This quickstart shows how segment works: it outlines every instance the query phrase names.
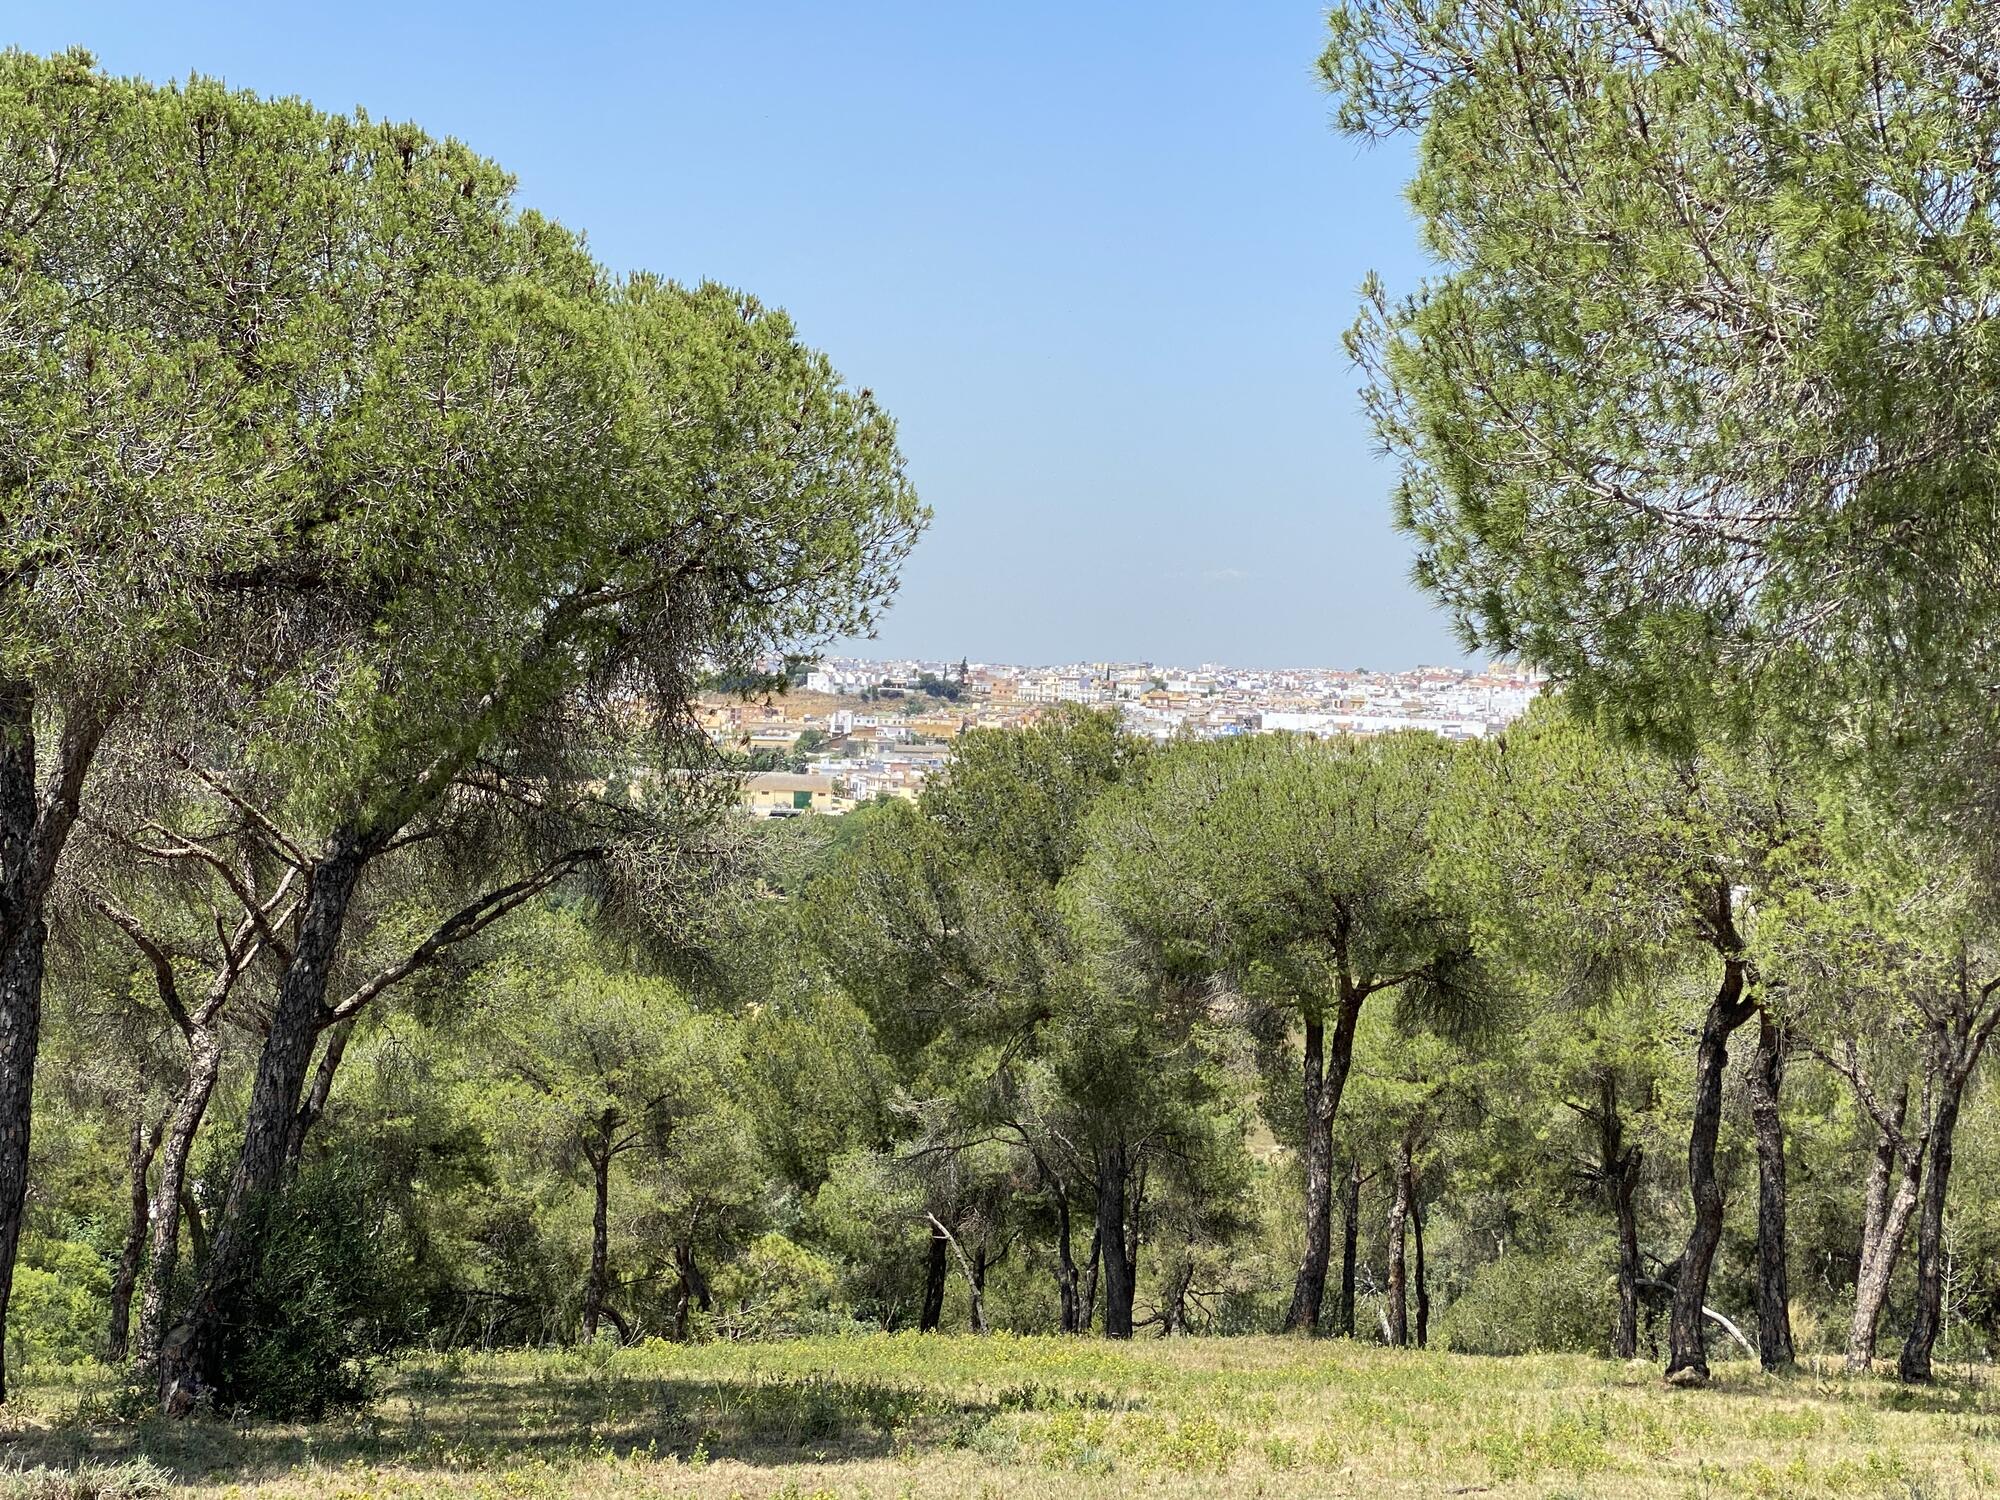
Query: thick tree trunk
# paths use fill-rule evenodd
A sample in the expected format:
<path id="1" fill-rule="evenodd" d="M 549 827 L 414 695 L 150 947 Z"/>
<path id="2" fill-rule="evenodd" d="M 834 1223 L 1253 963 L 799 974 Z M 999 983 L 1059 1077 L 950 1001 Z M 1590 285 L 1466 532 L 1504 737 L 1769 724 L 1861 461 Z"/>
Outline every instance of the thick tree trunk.
<path id="1" fill-rule="evenodd" d="M 1127 1185 L 1126 1149 L 1122 1141 L 1102 1150 L 1098 1165 L 1097 1235 L 1102 1257 L 1105 1293 L 1104 1332 L 1108 1338 L 1129 1339 L 1133 1332 L 1134 1279 L 1126 1232 L 1126 1207 Z"/>
<path id="2" fill-rule="evenodd" d="M 79 809 L 85 778 L 94 759 L 104 721 L 77 714 L 66 714 L 55 775 L 45 797 L 39 782 L 35 687 L 19 678 L 0 682 L 0 1331 L 5 1328 L 27 1195 L 34 1073 L 39 1044 L 46 938 L 45 899 Z M 0 1339 L 0 1402 L 6 1396 L 4 1342 Z"/>
<path id="3" fill-rule="evenodd" d="M 151 1368 L 158 1356 L 179 1256 L 179 1241 L 183 1218 L 187 1218 L 198 1259 L 204 1258 L 205 1246 L 198 1217 L 184 1215 L 183 1207 L 187 1194 L 186 1173 L 195 1140 L 211 1098 L 220 1067 L 221 1053 L 218 1040 L 210 1028 L 196 1027 L 187 1036 L 189 1051 L 188 1071 L 169 1123 L 160 1162 L 159 1182 L 140 1312 L 137 1352 L 141 1368 Z"/>
<path id="4" fill-rule="evenodd" d="M 1713 1259 L 1721 1238 L 1724 1202 L 1714 1163 L 1720 1123 L 1729 1036 L 1753 1014 L 1755 1004 L 1744 997 L 1745 963 L 1739 958 L 1726 958 L 1723 982 L 1707 1013 L 1697 1051 L 1695 1090 L 1688 1156 L 1693 1222 L 1681 1261 L 1670 1318 L 1668 1378 L 1698 1383 L 1708 1379 L 1703 1323 L 1703 1310 Z"/>
<path id="5" fill-rule="evenodd" d="M 1784 1060 L 1784 1039 L 1767 1011 L 1759 1010 L 1757 1050 L 1751 1072 L 1749 1094 L 1759 1170 L 1758 1232 L 1758 1337 L 1760 1365 L 1768 1371 L 1792 1365 L 1795 1356 L 1789 1317 L 1787 1224 L 1787 1186 L 1781 1106 Z"/>
<path id="6" fill-rule="evenodd" d="M 1324 1296 L 1330 1249 L 1332 1142 L 1331 1122 L 1323 1110 L 1325 1051 L 1324 1023 L 1318 1011 L 1309 1011 L 1304 1020 L 1303 1087 L 1304 1249 L 1284 1327 L 1287 1332 L 1316 1333 Z"/>
<path id="7" fill-rule="evenodd" d="M 949 1244 L 943 1229 L 934 1222 L 931 1227 L 924 1298 L 920 1315 L 919 1330 L 923 1332 L 934 1332 L 940 1326 L 948 1267 Z"/>
<path id="8" fill-rule="evenodd" d="M 1880 1128 L 1866 1190 L 1863 1227 L 1858 1256 L 1855 1303 L 1845 1361 L 1850 1372 L 1866 1372 L 1872 1368 L 1880 1318 L 1919 1196 L 1923 1164 L 1922 1150 L 1912 1149 L 1902 1136 L 1908 1105 L 1907 1083 L 1899 1091 L 1893 1108 L 1894 1132 Z M 1893 1196 L 1889 1187 L 1893 1175 L 1895 1182 Z"/>
<path id="9" fill-rule="evenodd" d="M 255 1205 L 283 1183 L 287 1151 L 317 1038 L 327 1020 L 325 997 L 348 909 L 365 859 L 359 841 L 340 833 L 314 867 L 291 958 L 283 976 L 260 1057 L 238 1159 L 208 1260 L 185 1317 L 162 1342 L 158 1366 L 162 1404 L 170 1414 L 184 1414 L 205 1388 L 214 1384 L 219 1336 L 258 1255 L 253 1226 Z"/>
<path id="10" fill-rule="evenodd" d="M 1356 1288 L 1359 1224 L 1359 1201 L 1362 1178 L 1360 1158 L 1355 1157 L 1343 1185 L 1343 1247 L 1341 1281 L 1337 1306 L 1335 1331 L 1340 1336 L 1352 1338 L 1355 1332 Z"/>
<path id="11" fill-rule="evenodd" d="M 581 1337 L 585 1344 L 594 1343 L 609 1290 L 608 1245 L 608 1226 L 609 1177 L 612 1159 L 611 1145 L 607 1142 L 589 1158 L 593 1173 L 594 1199 L 591 1248 L 582 1313 Z"/>
<path id="12" fill-rule="evenodd" d="M 139 1119 L 132 1124 L 128 1153 L 129 1218 L 121 1252 L 110 1290 L 110 1314 L 105 1348 L 107 1362 L 123 1362 L 128 1351 L 132 1294 L 138 1281 L 149 1226 L 150 1202 L 148 1175 L 161 1141 L 162 1127 L 156 1123 L 149 1131 Z"/>
<path id="13" fill-rule="evenodd" d="M 1406 1144 L 1398 1144 L 1395 1171 L 1395 1184 L 1388 1224 L 1388 1282 L 1387 1313 L 1390 1345 L 1404 1348 L 1408 1342 L 1408 1314 L 1406 1248 L 1406 1225 L 1411 1205 L 1409 1152 Z"/>
<path id="14" fill-rule="evenodd" d="M 46 928 L 37 898 L 35 912 L 18 930 L 0 958 L 0 1330 L 6 1327 L 12 1280 L 26 1200 L 34 1070 L 39 1041 Z M 0 1399 L 4 1399 L 4 1353 L 0 1351 Z"/>
<path id="15" fill-rule="evenodd" d="M 1943 1326 L 1943 1235 L 1956 1128 L 1964 1084 L 1964 1075 L 1950 1067 L 1940 1070 L 1935 1108 L 1928 1135 L 1929 1168 L 1922 1188 L 1919 1216 L 1914 1316 L 1898 1361 L 1898 1377 L 1907 1382 L 1928 1382 L 1933 1378 L 1932 1359 L 1934 1346 Z"/>

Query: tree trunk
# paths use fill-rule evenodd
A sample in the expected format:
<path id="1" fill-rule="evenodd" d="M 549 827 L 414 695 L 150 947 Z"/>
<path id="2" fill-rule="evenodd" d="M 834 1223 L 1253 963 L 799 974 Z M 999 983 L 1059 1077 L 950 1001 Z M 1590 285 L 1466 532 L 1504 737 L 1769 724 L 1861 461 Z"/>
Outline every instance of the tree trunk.
<path id="1" fill-rule="evenodd" d="M 1758 1230 L 1758 1340 L 1760 1365 L 1767 1370 L 1782 1369 L 1794 1363 L 1794 1347 L 1789 1318 L 1787 1223 L 1787 1189 L 1781 1104 L 1784 1060 L 1784 1039 L 1767 1012 L 1760 1009 L 1757 1050 L 1750 1078 L 1750 1101 L 1759 1170 Z"/>
<path id="2" fill-rule="evenodd" d="M 1187 1302 L 1194 1273 L 1194 1262 L 1190 1245 L 1188 1258 L 1178 1272 L 1171 1277 L 1165 1290 L 1161 1314 L 1161 1337 L 1168 1337 L 1188 1331 Z"/>
<path id="3" fill-rule="evenodd" d="M 1416 1322 L 1415 1327 L 1416 1346 L 1420 1349 L 1427 1348 L 1430 1307 L 1427 1279 L 1423 1232 L 1423 1213 L 1413 1168 L 1409 1207 L 1414 1259 L 1415 1301 Z"/>
<path id="4" fill-rule="evenodd" d="M 317 1038 L 327 1019 L 325 997 L 346 914 L 365 860 L 359 841 L 348 832 L 336 835 L 313 870 L 291 958 L 282 978 L 257 1069 L 242 1144 L 208 1260 L 184 1318 L 161 1343 L 159 1370 L 161 1402 L 169 1414 L 184 1414 L 219 1374 L 216 1365 L 219 1336 L 261 1249 L 254 1242 L 253 1213 L 257 1203 L 282 1185 L 288 1146 Z"/>
<path id="5" fill-rule="evenodd" d="M 107 1362 L 123 1362 L 128 1352 L 131 1299 L 138 1280 L 149 1224 L 150 1201 L 148 1175 L 161 1140 L 162 1127 L 156 1123 L 149 1132 L 140 1120 L 133 1120 L 128 1150 L 129 1218 L 121 1253 L 110 1291 L 110 1315 L 105 1348 Z"/>
<path id="6" fill-rule="evenodd" d="M 1687 1161 L 1694 1218 L 1681 1260 L 1670 1317 L 1668 1378 L 1690 1383 L 1705 1382 L 1709 1374 L 1704 1341 L 1703 1312 L 1711 1267 L 1722 1233 L 1724 1203 L 1715 1165 L 1729 1036 L 1753 1014 L 1754 1004 L 1744 998 L 1745 964 L 1741 958 L 1726 957 L 1723 982 L 1706 1015 L 1697 1052 L 1695 1090 Z"/>
<path id="7" fill-rule="evenodd" d="M 612 1159 L 610 1144 L 607 1140 L 590 1158 L 593 1174 L 594 1202 L 591 1249 L 582 1313 L 581 1340 L 587 1345 L 595 1342 L 600 1320 L 609 1290 L 608 1247 L 608 1222 L 609 1177 Z"/>
<path id="8" fill-rule="evenodd" d="M 1108 1338 L 1129 1339 L 1133 1332 L 1133 1269 L 1128 1253 L 1126 1230 L 1126 1150 L 1122 1141 L 1101 1151 L 1098 1168 L 1097 1232 L 1104 1270 L 1105 1301 L 1104 1332 Z"/>
<path id="9" fill-rule="evenodd" d="M 1936 1106 L 1928 1134 L 1929 1169 L 1921 1191 L 1914 1315 L 1899 1358 L 1897 1375 L 1906 1382 L 1929 1382 L 1932 1378 L 1932 1352 L 1942 1328 L 1943 1229 L 1953 1157 L 1955 1131 L 1964 1084 L 1964 1075 L 1951 1066 L 1940 1070 Z"/>
<path id="10" fill-rule="evenodd" d="M 34 913 L 18 930 L 0 958 L 0 1329 L 5 1329 L 28 1185 L 27 1176 L 33 1107 L 32 1089 L 39 1039 L 46 926 L 37 897 Z M 0 1350 L 0 1400 L 5 1396 L 4 1350 Z"/>
<path id="11" fill-rule="evenodd" d="M 938 1329 L 941 1319 L 948 1267 L 948 1240 L 941 1226 L 933 1222 L 931 1227 L 925 1292 L 921 1311 L 919 1328 L 920 1332 L 932 1332 Z"/>
<path id="12" fill-rule="evenodd" d="M 1058 1183 L 1055 1198 L 1058 1226 L 1056 1242 L 1061 1331 L 1066 1335 L 1087 1331 L 1087 1322 L 1081 1315 L 1080 1278 L 1072 1251 L 1072 1223 L 1066 1192 Z"/>
<path id="13" fill-rule="evenodd" d="M 1361 1163 L 1358 1156 L 1353 1160 L 1343 1188 L 1343 1250 L 1341 1283 L 1337 1308 L 1336 1334 L 1352 1339 L 1355 1332 L 1357 1258 L 1359 1226 L 1359 1198 L 1362 1181 Z"/>
<path id="14" fill-rule="evenodd" d="M 188 1070 L 169 1123 L 160 1163 L 159 1182 L 139 1319 L 138 1362 L 142 1368 L 151 1368 L 158 1358 L 179 1255 L 179 1241 L 183 1218 L 187 1220 L 198 1260 L 205 1259 L 205 1243 L 198 1217 L 183 1213 L 187 1193 L 186 1173 L 195 1140 L 212 1096 L 222 1059 L 219 1043 L 211 1028 L 195 1027 L 187 1036 L 189 1051 Z"/>
<path id="15" fill-rule="evenodd" d="M 1640 1152 L 1634 1148 L 1621 1153 L 1616 1176 L 1613 1181 L 1614 1207 L 1617 1223 L 1619 1260 L 1618 1265 L 1619 1320 L 1614 1343 L 1614 1355 L 1622 1360 L 1636 1357 L 1638 1344 L 1639 1284 L 1641 1269 L 1636 1217 L 1635 1197 L 1640 1165 Z"/>
<path id="16" fill-rule="evenodd" d="M 1872 1369 L 1880 1317 L 1919 1196 L 1923 1163 L 1922 1151 L 1910 1147 L 1902 1135 L 1908 1104 L 1908 1084 L 1900 1089 L 1893 1108 L 1894 1132 L 1879 1128 L 1865 1199 L 1864 1221 L 1858 1257 L 1855 1303 L 1846 1356 L 1847 1370 L 1858 1373 Z M 1896 1180 L 1892 1197 L 1889 1184 L 1893 1173 Z"/>
<path id="17" fill-rule="evenodd" d="M 1407 1143 L 1398 1143 L 1395 1184 L 1388 1224 L 1388 1282 L 1387 1313 L 1390 1345 L 1394 1347 L 1406 1347 L 1408 1342 L 1408 1318 L 1405 1228 L 1411 1204 L 1410 1162 Z"/>
<path id="18" fill-rule="evenodd" d="M 1101 1265 L 1101 1236 L 1094 1227 L 1089 1257 L 1087 1275 L 1084 1284 L 1081 1298 L 1079 1332 L 1087 1334 L 1096 1319 L 1096 1307 Z"/>
<path id="19" fill-rule="evenodd" d="M 1305 1187 L 1304 1213 L 1305 1247 L 1284 1326 L 1286 1332 L 1317 1333 L 1322 1310 L 1329 1264 L 1332 1191 L 1332 1127 L 1350 1068 L 1361 999 L 1344 987 L 1329 1048 L 1321 1013 L 1310 1009 L 1304 1017 L 1303 1108 Z"/>

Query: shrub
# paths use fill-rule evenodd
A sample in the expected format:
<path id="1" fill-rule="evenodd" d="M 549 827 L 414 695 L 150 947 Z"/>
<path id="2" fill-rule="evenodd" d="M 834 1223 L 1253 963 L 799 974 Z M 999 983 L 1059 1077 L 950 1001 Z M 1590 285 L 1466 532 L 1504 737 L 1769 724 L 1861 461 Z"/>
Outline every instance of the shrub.
<path id="1" fill-rule="evenodd" d="M 258 1207 L 260 1257 L 220 1352 L 215 1393 L 218 1403 L 283 1420 L 318 1420 L 333 1410 L 365 1405 L 375 1394 L 377 1362 L 418 1340 L 426 1299 L 408 1235 L 383 1195 L 360 1171 L 336 1161 L 309 1168 L 287 1189 Z"/>
<path id="2" fill-rule="evenodd" d="M 832 1261 L 776 1233 L 767 1233 L 753 1242 L 742 1257 L 717 1275 L 717 1322 L 734 1337 L 783 1338 L 847 1330 L 852 1322 L 845 1310 L 837 1306 L 839 1271 Z"/>
<path id="3" fill-rule="evenodd" d="M 69 1364 L 95 1357 L 102 1349 L 107 1329 L 109 1281 L 102 1257 L 94 1247 L 78 1241 L 33 1239 L 25 1244 L 14 1278 L 6 1333 L 8 1358 L 15 1363 L 43 1362 Z"/>
<path id="4" fill-rule="evenodd" d="M 1439 1318 L 1434 1340 L 1437 1347 L 1463 1353 L 1509 1355 L 1537 1352 L 1607 1352 L 1617 1316 L 1616 1280 L 1606 1274 L 1602 1257 L 1585 1252 L 1514 1253 L 1481 1268 Z"/>

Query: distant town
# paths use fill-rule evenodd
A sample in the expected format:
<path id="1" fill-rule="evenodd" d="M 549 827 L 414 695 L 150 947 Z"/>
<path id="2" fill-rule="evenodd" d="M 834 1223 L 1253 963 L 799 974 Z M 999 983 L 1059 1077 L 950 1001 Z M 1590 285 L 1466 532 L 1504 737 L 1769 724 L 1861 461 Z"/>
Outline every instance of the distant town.
<path id="1" fill-rule="evenodd" d="M 1504 662 L 1478 670 L 1427 666 L 1399 672 L 1314 668 L 1263 670 L 1210 664 L 1189 668 L 1142 662 L 1095 662 L 1046 667 L 968 661 L 886 660 L 834 657 L 818 661 L 780 693 L 707 693 L 699 703 L 703 726 L 719 746 L 749 757 L 756 770 L 746 783 L 743 801 L 761 817 L 843 812 L 882 795 L 913 798 L 949 758 L 953 738 L 971 728 L 1023 726 L 1062 702 L 1115 708 L 1128 731 L 1159 740 L 1286 732 L 1320 735 L 1371 735 L 1416 728 L 1454 739 L 1483 739 L 1523 713 L 1542 685 L 1539 677 Z"/>

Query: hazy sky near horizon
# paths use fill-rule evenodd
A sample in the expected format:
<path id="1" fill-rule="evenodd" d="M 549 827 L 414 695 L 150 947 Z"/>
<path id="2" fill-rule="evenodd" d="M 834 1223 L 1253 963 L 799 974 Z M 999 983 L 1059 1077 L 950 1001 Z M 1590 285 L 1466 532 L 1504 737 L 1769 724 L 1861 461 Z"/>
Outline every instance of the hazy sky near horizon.
<path id="1" fill-rule="evenodd" d="M 1401 290 L 1425 264 L 1400 189 L 1412 162 L 1406 144 L 1366 147 L 1336 135 L 1313 68 L 1324 30 L 1320 0 L 859 1 L 843 6 L 775 0 L 550 5 L 456 0 L 346 0 L 338 5 L 139 0 L 27 0 L 0 13 L 0 42 L 39 51 L 82 44 L 112 71 L 166 79 L 201 71 L 267 94 L 294 94 L 459 136 L 519 176 L 521 200 L 583 231 L 609 266 L 731 282 L 791 311 L 805 336 L 896 414 L 913 478 L 936 514 L 870 653 L 1019 661 L 1099 659 L 1396 667 L 1463 659 L 1441 615 L 1407 582 L 1410 548 L 1387 521 L 1391 468 L 1375 454 L 1340 340 L 1370 268 Z"/>

